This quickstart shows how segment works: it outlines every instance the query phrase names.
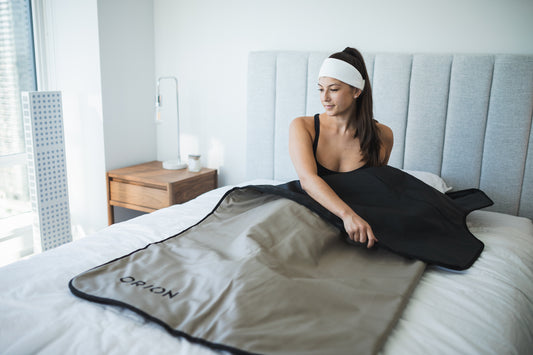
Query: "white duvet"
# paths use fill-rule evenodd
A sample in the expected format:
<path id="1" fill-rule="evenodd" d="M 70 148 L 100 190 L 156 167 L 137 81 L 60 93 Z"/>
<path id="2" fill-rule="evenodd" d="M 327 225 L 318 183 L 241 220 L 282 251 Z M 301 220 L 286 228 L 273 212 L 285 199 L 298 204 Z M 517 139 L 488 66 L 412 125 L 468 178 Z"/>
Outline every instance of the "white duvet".
<path id="1" fill-rule="evenodd" d="M 69 292 L 68 283 L 71 278 L 88 269 L 175 234 L 200 220 L 211 211 L 228 187 L 215 190 L 185 204 L 177 205 L 109 227 L 96 234 L 22 261 L 0 268 L 0 354 L 213 354 L 210 350 L 170 335 L 162 328 L 145 320 L 132 312 L 94 303 L 77 298 Z M 533 354 L 533 225 L 529 219 L 490 212 L 475 211 L 468 216 L 467 222 L 472 233 L 485 243 L 485 250 L 471 268 L 461 273 L 430 266 L 422 277 L 398 323 L 383 348 L 382 354 Z M 255 181 L 252 183 L 273 183 L 270 181 Z"/>

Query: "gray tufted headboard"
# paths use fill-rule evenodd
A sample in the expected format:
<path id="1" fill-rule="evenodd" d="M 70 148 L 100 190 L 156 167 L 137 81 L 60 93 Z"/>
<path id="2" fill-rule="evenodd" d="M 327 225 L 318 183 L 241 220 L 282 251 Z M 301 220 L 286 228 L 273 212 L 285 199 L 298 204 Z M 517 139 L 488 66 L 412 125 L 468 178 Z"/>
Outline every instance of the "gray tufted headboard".
<path id="1" fill-rule="evenodd" d="M 533 56 L 504 55 L 417 54 L 366 54 L 365 58 L 373 90 L 375 119 L 393 128 L 395 142 L 389 164 L 399 168 L 428 171 L 442 176 L 455 190 L 473 187 L 482 188 L 495 202 L 491 210 L 533 218 Z M 297 179 L 288 154 L 288 125 L 294 117 L 323 112 L 316 85 L 319 66 L 329 53 L 295 52 L 253 52 L 249 55 L 247 113 L 247 177 L 274 179 L 284 181 Z"/>

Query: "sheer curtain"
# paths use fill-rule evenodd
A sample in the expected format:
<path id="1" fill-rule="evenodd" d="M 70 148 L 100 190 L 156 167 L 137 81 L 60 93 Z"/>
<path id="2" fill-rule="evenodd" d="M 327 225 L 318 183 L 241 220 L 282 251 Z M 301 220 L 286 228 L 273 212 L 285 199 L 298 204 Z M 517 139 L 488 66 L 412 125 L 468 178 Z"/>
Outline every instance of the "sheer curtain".
<path id="1" fill-rule="evenodd" d="M 33 253 L 32 236 L 32 217 L 29 197 L 24 134 L 21 105 L 21 91 L 31 91 L 36 90 L 36 76 L 32 24 L 31 0 L 0 0 L 0 264 L 4 264 Z"/>

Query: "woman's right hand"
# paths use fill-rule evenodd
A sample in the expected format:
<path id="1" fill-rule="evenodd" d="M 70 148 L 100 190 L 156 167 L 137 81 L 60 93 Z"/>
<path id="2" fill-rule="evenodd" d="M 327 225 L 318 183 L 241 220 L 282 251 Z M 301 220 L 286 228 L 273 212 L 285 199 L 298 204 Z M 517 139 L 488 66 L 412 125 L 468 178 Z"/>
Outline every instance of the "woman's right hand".
<path id="1" fill-rule="evenodd" d="M 331 188 L 322 178 L 317 175 L 317 168 L 316 161 L 313 150 L 314 134 L 314 121 L 313 117 L 298 117 L 291 122 L 289 133 L 289 152 L 302 187 L 305 192 L 324 207 L 337 216 L 342 219 L 346 231 L 351 239 L 356 242 L 363 243 L 367 243 L 367 247 L 370 248 L 378 241 L 374 235 L 369 224 L 354 212 Z"/>
<path id="2" fill-rule="evenodd" d="M 342 218 L 345 229 L 350 239 L 356 242 L 363 243 L 361 244 L 367 243 L 367 248 L 371 248 L 378 240 L 374 235 L 372 229 L 368 223 L 358 215 L 352 211 Z"/>

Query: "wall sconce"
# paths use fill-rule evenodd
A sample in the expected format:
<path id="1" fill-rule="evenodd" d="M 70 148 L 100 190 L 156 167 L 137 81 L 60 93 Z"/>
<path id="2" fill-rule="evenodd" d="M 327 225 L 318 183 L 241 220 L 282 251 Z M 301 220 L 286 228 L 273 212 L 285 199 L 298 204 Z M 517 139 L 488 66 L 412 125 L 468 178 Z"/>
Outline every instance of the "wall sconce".
<path id="1" fill-rule="evenodd" d="M 171 160 L 163 161 L 163 169 L 176 170 L 186 168 L 187 164 L 181 162 L 180 147 L 179 107 L 178 88 L 178 81 L 176 77 L 170 76 L 160 77 L 157 81 L 157 87 L 155 107 L 155 119 L 156 123 L 162 123 L 160 108 L 162 105 L 162 101 L 160 93 L 160 81 L 168 79 L 173 80 L 175 84 L 176 100 L 176 108 L 177 130 L 177 160 Z"/>

